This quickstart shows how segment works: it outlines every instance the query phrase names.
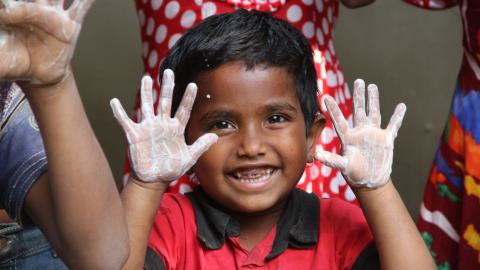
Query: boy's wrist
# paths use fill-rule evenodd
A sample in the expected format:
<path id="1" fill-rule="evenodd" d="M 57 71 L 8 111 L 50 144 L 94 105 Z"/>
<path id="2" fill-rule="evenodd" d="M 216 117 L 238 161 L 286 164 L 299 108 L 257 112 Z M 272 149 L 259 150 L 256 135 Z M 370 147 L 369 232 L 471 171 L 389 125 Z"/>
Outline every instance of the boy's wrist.
<path id="1" fill-rule="evenodd" d="M 74 83 L 74 76 L 71 67 L 68 67 L 63 78 L 57 82 L 52 83 L 43 85 L 36 85 L 31 83 L 18 81 L 17 83 L 25 94 L 28 99 L 42 100 L 43 99 L 50 99 L 56 96 L 67 88 L 69 84 Z"/>
<path id="2" fill-rule="evenodd" d="M 360 203 L 370 201 L 382 199 L 385 196 L 389 196 L 393 193 L 390 193 L 396 190 L 391 179 L 389 179 L 387 183 L 384 185 L 378 188 L 352 187 L 351 188 Z"/>
<path id="3" fill-rule="evenodd" d="M 136 177 L 134 173 L 131 173 L 129 178 L 128 181 L 130 181 L 137 186 L 142 187 L 140 188 L 157 191 L 164 193 L 168 188 L 169 184 L 169 182 L 164 182 L 160 181 L 156 182 L 146 182 L 141 180 L 137 177 Z"/>

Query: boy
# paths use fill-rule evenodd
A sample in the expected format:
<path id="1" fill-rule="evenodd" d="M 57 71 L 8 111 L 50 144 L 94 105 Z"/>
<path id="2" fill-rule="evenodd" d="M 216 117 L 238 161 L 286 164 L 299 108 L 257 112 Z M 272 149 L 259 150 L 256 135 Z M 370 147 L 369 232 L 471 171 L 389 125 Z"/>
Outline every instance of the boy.
<path id="1" fill-rule="evenodd" d="M 64 1 L 59 0 L 51 1 L 24 1 L 2 0 L 0 4 L 0 112 L 2 123 L 0 131 L 0 208 L 5 208 L 11 218 L 26 227 L 35 225 L 39 227 L 68 267 L 78 269 L 119 269 L 128 255 L 128 238 L 122 205 L 109 166 L 88 122 L 75 83 L 70 64 L 84 17 L 94 0 L 77 0 L 72 2 L 68 9 L 63 9 Z M 49 246 L 37 231 L 31 234 L 28 230 L 12 235 L 11 228 L 2 231 L 0 251 L 2 266 L 8 268 L 65 268 L 57 262 L 52 263 L 51 255 L 39 252 Z M 27 100 L 25 100 L 17 85 L 21 87 Z M 15 85 L 4 81 L 16 81 Z M 42 137 L 38 131 L 39 126 Z"/>
<path id="2" fill-rule="evenodd" d="M 382 269 L 434 269 L 431 257 L 389 178 L 393 153 L 393 143 L 405 111 L 405 105 L 399 105 L 387 129 L 381 129 L 377 87 L 371 84 L 368 89 L 368 101 L 365 103 L 365 87 L 362 81 L 355 82 L 355 107 L 354 128 L 350 129 L 333 99 L 327 96 L 324 101 L 343 144 L 343 157 L 321 151 L 314 153 L 314 144 L 325 122 L 323 115 L 318 112 L 315 71 L 312 62 L 312 52 L 306 39 L 289 24 L 263 13 L 239 10 L 232 13 L 209 17 L 182 37 L 175 45 L 163 62 L 162 89 L 156 116 L 153 109 L 152 81 L 147 77 L 142 80 L 142 116 L 139 124 L 130 121 L 117 99 L 110 102 L 115 116 L 126 132 L 134 172 L 122 193 L 129 230 L 131 254 L 125 268 L 137 269 L 143 266 L 148 241 L 157 265 L 169 269 L 235 269 L 260 267 L 271 269 L 368 269 L 376 267 L 376 248 Z M 294 188 L 301 177 L 306 163 L 313 160 L 314 155 L 321 161 L 340 169 L 356 194 L 368 223 L 358 208 L 337 200 L 323 200 Z M 190 169 L 200 186 L 185 196 L 177 194 L 163 194 L 169 184 Z M 172 68 L 178 76 L 175 86 L 172 71 L 166 68 Z M 147 233 L 155 220 L 149 239 Z M 198 97 L 194 103 L 198 85 Z"/>

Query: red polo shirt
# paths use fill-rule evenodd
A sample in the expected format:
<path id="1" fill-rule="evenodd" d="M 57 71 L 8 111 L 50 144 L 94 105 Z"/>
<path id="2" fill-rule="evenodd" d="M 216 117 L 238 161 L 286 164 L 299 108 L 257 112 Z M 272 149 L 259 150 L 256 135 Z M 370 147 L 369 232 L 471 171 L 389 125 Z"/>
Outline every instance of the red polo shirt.
<path id="1" fill-rule="evenodd" d="M 356 206 L 337 199 L 319 199 L 316 195 L 295 189 L 290 196 L 284 213 L 277 224 L 269 233 L 252 251 L 248 252 L 239 242 L 239 224 L 209 200 L 207 195 L 199 188 L 186 196 L 166 193 L 163 198 L 150 234 L 149 247 L 159 258 L 165 269 L 249 269 L 253 268 L 270 269 L 363 269 L 373 261 L 378 266 L 378 259 L 375 248 L 372 244 L 372 236 L 361 210 Z"/>

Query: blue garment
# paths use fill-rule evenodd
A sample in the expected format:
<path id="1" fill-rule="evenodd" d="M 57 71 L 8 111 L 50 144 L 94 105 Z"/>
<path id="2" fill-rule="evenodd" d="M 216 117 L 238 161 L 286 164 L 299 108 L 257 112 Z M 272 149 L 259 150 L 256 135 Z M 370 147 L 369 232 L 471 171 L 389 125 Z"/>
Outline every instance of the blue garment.
<path id="1" fill-rule="evenodd" d="M 33 114 L 21 90 L 14 83 L 0 83 L 0 209 L 5 209 L 11 218 L 19 223 L 0 223 L 0 270 L 15 269 L 68 269 L 57 256 L 50 246 L 48 241 L 38 228 L 28 228 L 24 229 L 19 225 L 20 221 L 24 224 L 32 223 L 22 212 L 23 205 L 26 195 L 34 183 L 47 169 L 47 162 L 42 139 Z"/>
<path id="2" fill-rule="evenodd" d="M 29 229 L 23 229 L 15 223 L 8 224 L 0 224 L 0 270 L 27 269 L 32 269 L 45 270 L 56 269 L 61 270 L 68 269 L 66 265 L 61 260 L 50 246 L 48 242 L 39 229 L 35 228 Z"/>
<path id="3" fill-rule="evenodd" d="M 22 209 L 26 194 L 34 183 L 47 169 L 47 161 L 41 136 L 36 122 L 29 105 L 22 92 L 17 86 L 13 85 L 8 91 L 9 101 L 3 107 L 0 135 L 0 208 L 6 210 L 10 217 L 20 223 L 22 216 Z M 5 89 L 1 90 L 5 94 Z"/>

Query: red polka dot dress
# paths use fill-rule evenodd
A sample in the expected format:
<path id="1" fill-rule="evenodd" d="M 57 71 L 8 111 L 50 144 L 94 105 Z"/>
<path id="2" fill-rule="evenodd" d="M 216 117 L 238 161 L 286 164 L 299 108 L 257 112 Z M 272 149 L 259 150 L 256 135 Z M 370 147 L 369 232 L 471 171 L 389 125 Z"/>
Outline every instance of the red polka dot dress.
<path id="1" fill-rule="evenodd" d="M 288 21 L 303 33 L 308 39 L 314 52 L 314 62 L 318 77 L 318 88 L 321 94 L 320 99 L 324 94 L 328 94 L 335 98 L 347 119 L 351 123 L 351 96 L 335 52 L 333 41 L 333 29 L 339 10 L 339 0 L 196 0 L 190 1 L 168 0 L 136 0 L 136 4 L 141 32 L 145 73 L 154 78 L 158 78 L 160 64 L 168 51 L 182 35 L 187 30 L 195 25 L 205 18 L 214 14 L 230 12 L 240 8 L 269 12 L 274 16 Z M 338 197 L 348 201 L 355 201 L 354 195 L 339 172 L 317 162 L 307 166 L 298 186 L 309 192 L 314 192 L 322 197 Z M 317 143 L 319 147 L 335 153 L 340 153 L 340 145 L 331 122 L 329 121 Z M 183 193 L 192 189 L 192 184 L 185 176 L 171 184 L 170 191 Z M 156 107 L 159 95 L 159 89 L 158 81 L 154 79 L 154 98 Z M 135 107 L 134 120 L 139 112 L 139 97 L 138 92 Z M 127 161 L 125 168 L 126 176 L 130 170 L 130 166 Z M 325 112 L 323 103 L 321 110 Z"/>

